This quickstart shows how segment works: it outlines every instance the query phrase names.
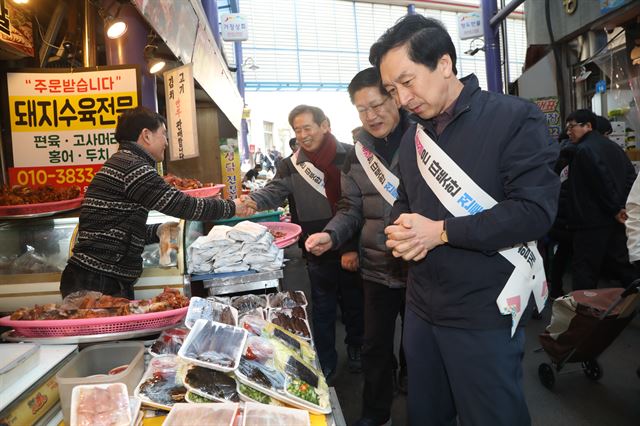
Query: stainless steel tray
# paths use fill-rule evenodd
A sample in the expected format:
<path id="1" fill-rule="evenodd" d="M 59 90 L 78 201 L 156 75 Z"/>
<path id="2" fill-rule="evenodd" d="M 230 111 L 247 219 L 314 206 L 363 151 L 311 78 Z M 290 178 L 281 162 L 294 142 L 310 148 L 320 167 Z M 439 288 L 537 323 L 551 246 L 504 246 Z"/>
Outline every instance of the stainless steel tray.
<path id="1" fill-rule="evenodd" d="M 10 330 L 3 333 L 0 337 L 3 341 L 14 342 L 29 342 L 52 345 L 63 344 L 75 344 L 92 343 L 131 339 L 159 333 L 166 329 L 178 326 L 174 324 L 166 327 L 150 329 L 138 330 L 126 332 L 93 335 L 49 337 L 29 337 L 17 335 L 14 330 Z"/>

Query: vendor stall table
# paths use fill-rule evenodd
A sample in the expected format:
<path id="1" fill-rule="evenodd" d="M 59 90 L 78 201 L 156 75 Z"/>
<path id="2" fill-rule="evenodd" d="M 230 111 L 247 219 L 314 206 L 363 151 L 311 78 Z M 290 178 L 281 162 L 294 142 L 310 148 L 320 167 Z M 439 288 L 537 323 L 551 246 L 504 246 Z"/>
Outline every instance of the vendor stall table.
<path id="1" fill-rule="evenodd" d="M 215 274 L 197 275 L 191 275 L 191 281 L 202 281 L 210 296 L 243 292 L 248 291 L 259 291 L 273 288 L 278 292 L 280 288 L 279 281 L 283 276 L 283 271 L 281 269 L 274 271 L 259 272 L 251 271 Z"/>

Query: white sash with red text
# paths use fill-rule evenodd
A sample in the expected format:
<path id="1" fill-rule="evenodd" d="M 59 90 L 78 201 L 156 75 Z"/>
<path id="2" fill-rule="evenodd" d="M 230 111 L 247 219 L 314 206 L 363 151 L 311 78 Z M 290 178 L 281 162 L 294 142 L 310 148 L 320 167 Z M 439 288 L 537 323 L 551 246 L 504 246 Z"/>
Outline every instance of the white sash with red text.
<path id="1" fill-rule="evenodd" d="M 399 179 L 370 151 L 360 142 L 356 142 L 355 147 L 356 156 L 363 168 L 367 176 L 376 189 L 392 207 L 398 195 L 397 189 L 399 184 Z"/>
<path id="2" fill-rule="evenodd" d="M 302 178 L 314 189 L 319 192 L 322 196 L 326 197 L 325 185 L 324 180 L 324 173 L 321 171 L 310 162 L 306 162 L 298 163 L 298 156 L 300 149 L 293 154 L 291 159 L 294 166 L 298 171 Z"/>
<path id="3" fill-rule="evenodd" d="M 417 128 L 415 140 L 418 167 L 424 180 L 442 204 L 453 216 L 458 217 L 475 214 L 492 207 L 498 203 L 471 179 L 424 131 L 421 126 Z M 502 315 L 512 315 L 512 336 L 515 331 L 533 291 L 538 310 L 542 312 L 547 296 L 547 286 L 544 268 L 541 256 L 537 249 L 535 240 L 509 248 L 498 250 L 501 255 L 514 265 L 514 269 L 505 286 L 496 301 Z"/>

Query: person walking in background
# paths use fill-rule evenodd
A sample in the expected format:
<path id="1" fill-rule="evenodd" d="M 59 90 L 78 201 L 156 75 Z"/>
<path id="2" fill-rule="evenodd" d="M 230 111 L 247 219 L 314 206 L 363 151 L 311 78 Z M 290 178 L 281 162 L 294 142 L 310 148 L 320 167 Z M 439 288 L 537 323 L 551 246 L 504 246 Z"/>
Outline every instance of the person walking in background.
<path id="1" fill-rule="evenodd" d="M 357 109 L 362 125 L 354 136 L 356 141 L 354 149 L 348 156 L 342 171 L 342 199 L 339 203 L 339 211 L 325 227 L 323 232 L 310 235 L 306 242 L 306 249 L 316 256 L 340 246 L 360 232 L 359 267 L 363 281 L 364 303 L 364 338 L 362 352 L 362 364 L 364 379 L 362 418 L 355 424 L 360 426 L 385 424 L 390 421 L 390 412 L 393 399 L 393 379 L 397 366 L 393 352 L 396 319 L 399 314 L 403 315 L 405 301 L 406 263 L 394 257 L 385 245 L 384 227 L 388 225 L 392 206 L 397 196 L 398 148 L 403 135 L 409 124 L 405 112 L 400 110 L 393 99 L 381 88 L 379 74 L 375 68 L 367 68 L 356 75 L 349 84 L 348 91 L 352 102 Z M 401 347 L 399 356 L 401 365 L 399 381 L 402 390 L 406 391 L 406 361 Z M 343 267 L 350 267 L 343 256 Z M 353 270 L 357 269 L 358 263 L 353 261 Z"/>
<path id="2" fill-rule="evenodd" d="M 249 208 L 260 210 L 275 208 L 283 204 L 288 195 L 293 195 L 298 220 L 303 232 L 301 239 L 303 243 L 309 235 L 321 231 L 336 213 L 336 205 L 341 195 L 340 170 L 353 147 L 340 142 L 330 133 L 325 114 L 320 108 L 300 104 L 289 113 L 289 122 L 295 133 L 300 148 L 291 156 L 284 160 L 276 178 L 271 181 L 263 188 L 242 198 Z M 333 378 L 337 365 L 337 352 L 335 346 L 335 324 L 339 297 L 341 301 L 342 318 L 346 329 L 346 342 L 350 356 L 359 356 L 363 332 L 363 302 L 362 290 L 358 274 L 341 267 L 341 254 L 355 251 L 357 242 L 351 241 L 341 248 L 341 253 L 329 252 L 317 257 L 306 252 L 307 268 L 311 286 L 313 337 L 323 372 L 328 379 Z"/>
<path id="3" fill-rule="evenodd" d="M 569 169 L 568 177 L 569 199 L 569 227 L 573 236 L 573 253 L 571 265 L 573 290 L 596 288 L 602 269 L 606 266 L 625 287 L 636 277 L 636 272 L 630 263 L 627 250 L 624 223 L 626 219 L 625 203 L 636 176 L 633 166 L 626 154 L 618 145 L 596 131 L 596 115 L 589 110 L 581 109 L 570 114 L 566 120 L 566 127 L 569 138 L 576 147 Z"/>
<path id="4" fill-rule="evenodd" d="M 246 173 L 243 179 L 243 182 L 255 180 L 259 175 L 262 170 L 262 165 L 260 164 L 256 164 L 255 166 Z"/>
<path id="5" fill-rule="evenodd" d="M 532 278 L 537 283 L 544 278 L 531 276 L 543 266 L 534 244 L 522 244 L 540 238 L 549 230 L 556 215 L 559 180 L 553 169 L 558 147 L 549 136 L 544 115 L 533 103 L 519 98 L 482 91 L 474 74 L 459 80 L 456 75 L 456 51 L 450 36 L 439 21 L 419 15 L 407 15 L 385 32 L 370 49 L 370 61 L 379 69 L 383 86 L 416 122 L 406 133 L 400 145 L 400 185 L 391 216 L 393 223 L 385 229 L 388 247 L 409 263 L 404 334 L 404 348 L 408 366 L 408 414 L 411 425 L 527 425 L 531 422 L 522 387 L 522 359 L 524 352 L 524 331 L 522 327 L 512 329 L 512 316 L 501 312 L 496 303 L 508 281 L 518 287 L 528 287 Z"/>

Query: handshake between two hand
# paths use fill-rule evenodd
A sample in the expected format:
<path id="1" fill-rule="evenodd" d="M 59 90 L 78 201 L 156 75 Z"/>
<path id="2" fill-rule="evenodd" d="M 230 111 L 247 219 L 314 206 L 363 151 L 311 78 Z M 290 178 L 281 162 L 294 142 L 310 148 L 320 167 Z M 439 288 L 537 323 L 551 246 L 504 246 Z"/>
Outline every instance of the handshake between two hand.
<path id="1" fill-rule="evenodd" d="M 245 217 L 250 216 L 256 213 L 257 209 L 257 203 L 253 200 L 247 195 L 242 195 L 241 197 L 234 200 L 236 208 L 236 215 L 241 217 Z"/>

